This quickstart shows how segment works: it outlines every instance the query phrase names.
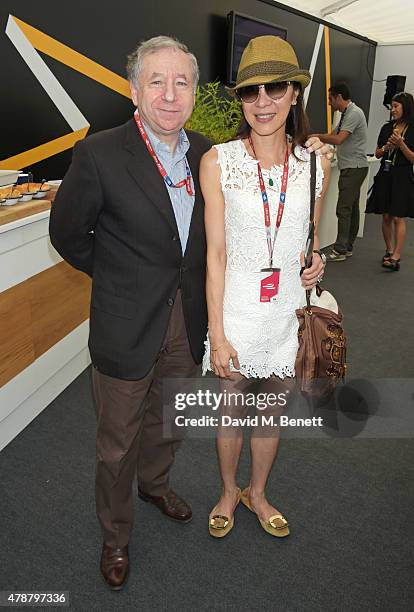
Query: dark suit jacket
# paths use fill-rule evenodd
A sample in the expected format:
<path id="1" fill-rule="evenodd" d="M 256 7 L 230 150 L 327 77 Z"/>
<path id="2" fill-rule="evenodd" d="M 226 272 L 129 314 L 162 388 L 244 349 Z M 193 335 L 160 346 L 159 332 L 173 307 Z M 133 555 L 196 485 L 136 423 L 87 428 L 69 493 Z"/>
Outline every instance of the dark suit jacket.
<path id="1" fill-rule="evenodd" d="M 197 363 L 201 362 L 207 325 L 205 293 L 206 245 L 204 223 L 204 204 L 198 180 L 199 160 L 212 144 L 200 134 L 188 132 L 190 147 L 187 157 L 192 173 L 196 195 L 186 251 L 183 258 L 175 217 L 166 187 L 138 132 L 133 118 L 122 126 L 95 134 L 76 144 L 71 165 L 57 194 L 50 216 L 50 236 L 53 245 L 65 260 L 92 277 L 89 347 L 93 364 L 104 374 L 123 379 L 138 379 L 146 375 L 154 363 L 163 341 L 177 289 L 181 287 L 184 315 L 192 354 Z"/>

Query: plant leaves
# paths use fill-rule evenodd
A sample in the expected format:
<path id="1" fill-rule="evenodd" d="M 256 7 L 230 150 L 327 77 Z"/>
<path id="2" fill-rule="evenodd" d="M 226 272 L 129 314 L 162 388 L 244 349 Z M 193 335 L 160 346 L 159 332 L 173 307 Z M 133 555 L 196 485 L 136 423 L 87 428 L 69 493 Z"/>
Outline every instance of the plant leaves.
<path id="1" fill-rule="evenodd" d="M 185 128 L 201 133 L 210 139 L 216 144 L 224 142 L 235 137 L 242 115 L 241 106 L 236 98 L 230 98 L 223 95 L 220 89 L 222 84 L 218 81 L 213 81 L 197 87 L 195 106 L 192 115 L 186 124 Z"/>

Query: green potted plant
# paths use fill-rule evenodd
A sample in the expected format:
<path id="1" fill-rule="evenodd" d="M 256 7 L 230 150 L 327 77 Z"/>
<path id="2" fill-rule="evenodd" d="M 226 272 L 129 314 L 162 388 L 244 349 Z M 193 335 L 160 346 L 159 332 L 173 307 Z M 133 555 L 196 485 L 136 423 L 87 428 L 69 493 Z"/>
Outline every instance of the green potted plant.
<path id="1" fill-rule="evenodd" d="M 195 106 L 192 115 L 185 126 L 188 129 L 196 131 L 203 134 L 216 144 L 225 142 L 235 137 L 239 123 L 242 117 L 242 113 L 240 104 L 236 98 L 225 97 L 220 90 L 221 86 L 220 81 L 213 81 L 197 87 Z"/>

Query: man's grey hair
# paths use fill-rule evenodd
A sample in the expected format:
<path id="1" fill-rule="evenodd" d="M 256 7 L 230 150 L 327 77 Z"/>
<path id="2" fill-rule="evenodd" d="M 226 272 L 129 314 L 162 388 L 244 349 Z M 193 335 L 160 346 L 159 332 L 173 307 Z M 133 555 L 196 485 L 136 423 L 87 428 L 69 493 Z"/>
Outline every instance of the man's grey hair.
<path id="1" fill-rule="evenodd" d="M 197 60 L 194 54 L 190 52 L 187 46 L 176 39 L 172 37 L 160 35 L 147 40 L 140 43 L 134 51 L 128 56 L 126 69 L 129 82 L 134 86 L 137 86 L 144 58 L 148 55 L 161 49 L 170 48 L 179 50 L 188 55 L 192 65 L 194 91 L 196 90 L 199 78 L 199 69 Z"/>

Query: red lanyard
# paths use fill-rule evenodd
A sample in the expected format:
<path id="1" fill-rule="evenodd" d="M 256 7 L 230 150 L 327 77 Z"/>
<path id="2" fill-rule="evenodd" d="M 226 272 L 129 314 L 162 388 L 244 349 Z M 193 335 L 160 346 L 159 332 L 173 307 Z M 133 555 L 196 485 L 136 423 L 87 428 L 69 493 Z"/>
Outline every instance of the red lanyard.
<path id="1" fill-rule="evenodd" d="M 180 188 L 185 186 L 188 195 L 193 197 L 193 190 L 191 184 L 191 171 L 186 158 L 185 157 L 186 177 L 175 185 L 167 173 L 164 167 L 155 152 L 141 120 L 137 109 L 134 113 L 134 117 L 140 134 L 160 174 L 167 185 L 173 188 Z"/>
<path id="2" fill-rule="evenodd" d="M 274 235 L 272 243 L 271 229 L 270 212 L 267 194 L 263 178 L 260 162 L 258 161 L 257 169 L 264 210 L 264 219 L 266 232 L 266 236 L 269 254 L 269 260 L 270 268 L 273 268 L 273 255 L 274 247 L 283 215 L 287 189 L 289 168 L 289 152 L 288 141 L 286 141 L 286 150 L 284 163 L 282 180 L 280 196 Z M 249 136 L 249 142 L 255 158 L 257 158 L 251 136 Z"/>

